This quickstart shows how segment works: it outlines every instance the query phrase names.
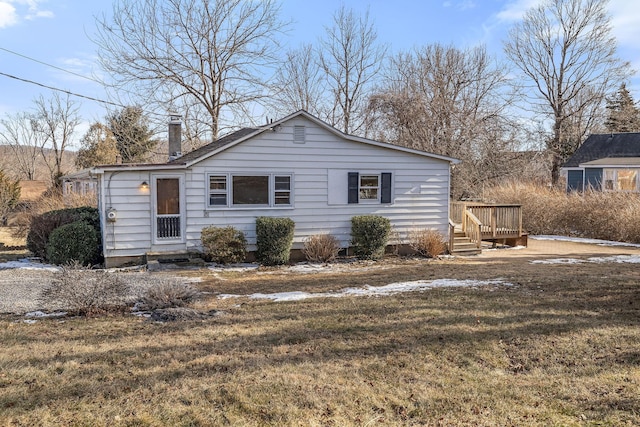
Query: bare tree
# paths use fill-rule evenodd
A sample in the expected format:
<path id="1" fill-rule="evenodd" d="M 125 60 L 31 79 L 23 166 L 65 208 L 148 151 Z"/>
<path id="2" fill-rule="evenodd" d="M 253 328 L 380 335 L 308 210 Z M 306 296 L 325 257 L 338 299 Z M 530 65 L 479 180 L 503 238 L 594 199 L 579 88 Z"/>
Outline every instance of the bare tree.
<path id="1" fill-rule="evenodd" d="M 117 90 L 134 92 L 146 104 L 155 103 L 164 113 L 169 106 L 181 104 L 184 97 L 188 106 L 198 105 L 207 112 L 207 124 L 213 139 L 217 138 L 224 114 L 246 114 L 248 104 L 265 96 L 263 76 L 268 67 L 275 64 L 278 45 L 276 37 L 286 26 L 278 19 L 279 7 L 275 0 L 248 1 L 240 0 L 118 0 L 113 7 L 113 19 L 97 18 L 98 33 L 95 38 L 102 67 L 114 78 L 113 87 Z"/>
<path id="2" fill-rule="evenodd" d="M 332 94 L 332 106 L 330 116 L 330 123 L 346 133 L 357 134 L 365 134 L 367 125 L 366 114 L 367 97 L 377 75 L 381 68 L 386 55 L 387 47 L 378 43 L 376 30 L 370 21 L 368 12 L 362 17 L 357 17 L 352 10 L 347 10 L 344 6 L 333 15 L 333 26 L 326 28 L 326 35 L 320 42 L 320 63 L 327 80 L 327 84 Z"/>
<path id="3" fill-rule="evenodd" d="M 322 118 L 327 119 L 325 88 L 325 78 L 319 66 L 318 52 L 309 44 L 304 44 L 297 49 L 288 51 L 280 69 L 274 80 L 273 87 L 274 109 L 281 113 L 287 114 L 301 109 Z"/>
<path id="4" fill-rule="evenodd" d="M 41 152 L 49 171 L 53 187 L 59 187 L 60 183 L 59 178 L 64 174 L 63 169 L 64 154 L 71 144 L 75 129 L 80 122 L 80 119 L 78 115 L 79 105 L 70 99 L 68 95 L 63 97 L 57 92 L 52 94 L 51 98 L 45 99 L 42 95 L 34 101 L 35 105 L 35 125 L 36 132 L 40 134 L 43 139 L 44 143 L 41 147 Z"/>
<path id="5" fill-rule="evenodd" d="M 37 131 L 38 127 L 36 119 L 32 113 L 23 112 L 7 116 L 0 120 L 0 125 L 3 129 L 0 133 L 0 143 L 9 147 L 12 155 L 9 167 L 22 179 L 31 180 L 37 179 L 38 171 L 38 160 L 41 155 L 46 139 L 45 135 Z"/>
<path id="6" fill-rule="evenodd" d="M 454 197 L 479 197 L 484 184 L 513 172 L 515 167 L 506 165 L 515 157 L 517 127 L 509 119 L 505 111 L 511 102 L 506 70 L 488 55 L 484 47 L 463 50 L 450 46 L 435 44 L 396 55 L 385 72 L 385 84 L 380 92 L 371 97 L 370 108 L 378 126 L 379 137 L 394 143 L 464 160 L 454 169 L 452 191 Z"/>
<path id="7" fill-rule="evenodd" d="M 594 121 L 586 119 L 585 112 L 598 110 L 592 106 L 601 106 L 607 94 L 629 76 L 629 66 L 616 58 L 616 42 L 611 33 L 611 23 L 606 11 L 607 0 L 547 0 L 544 4 L 530 9 L 525 15 L 523 20 L 512 28 L 505 44 L 505 53 L 532 84 L 529 92 L 530 102 L 541 112 L 551 118 L 553 130 L 547 145 L 552 154 L 551 178 L 554 185 L 558 181 L 560 167 L 581 142 L 564 134 L 579 123 L 584 126 Z M 573 129 L 574 133 L 585 135 L 587 131 Z M 575 116 L 583 116 L 579 121 Z"/>

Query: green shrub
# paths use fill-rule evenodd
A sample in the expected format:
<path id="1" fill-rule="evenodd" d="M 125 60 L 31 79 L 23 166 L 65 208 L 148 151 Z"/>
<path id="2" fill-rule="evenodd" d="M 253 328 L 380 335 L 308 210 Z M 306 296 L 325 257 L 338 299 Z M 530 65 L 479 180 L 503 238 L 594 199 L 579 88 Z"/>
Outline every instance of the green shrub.
<path id="1" fill-rule="evenodd" d="M 289 218 L 257 217 L 256 222 L 257 247 L 256 256 L 258 262 L 264 265 L 280 265 L 288 263 L 290 258 L 290 252 L 293 242 L 295 223 Z"/>
<path id="2" fill-rule="evenodd" d="M 98 257 L 98 236 L 94 228 L 87 222 L 80 220 L 69 224 L 62 225 L 51 232 L 46 249 L 46 259 L 50 262 L 56 264 L 65 264 L 75 261 L 81 265 L 91 264 Z"/>
<path id="3" fill-rule="evenodd" d="M 352 217 L 351 222 L 352 226 L 351 233 L 352 238 L 351 243 L 353 247 L 355 255 L 363 259 L 378 259 L 382 257 L 385 251 L 391 230 L 391 225 L 389 219 L 376 215 L 363 215 Z"/>
<path id="4" fill-rule="evenodd" d="M 246 248 L 247 242 L 244 233 L 231 226 L 221 228 L 212 226 L 203 229 L 201 235 L 201 240 L 206 257 L 214 262 L 224 264 L 242 262 L 246 256 Z"/>
<path id="5" fill-rule="evenodd" d="M 78 221 L 83 221 L 90 225 L 95 231 L 97 236 L 100 236 L 100 222 L 97 208 L 89 207 L 78 207 L 51 211 L 35 216 L 31 219 L 26 241 L 27 248 L 36 256 L 48 260 L 47 255 L 47 247 L 49 240 L 50 234 L 58 227 Z M 101 239 L 98 239 L 96 258 L 90 263 L 99 263 L 102 251 Z"/>

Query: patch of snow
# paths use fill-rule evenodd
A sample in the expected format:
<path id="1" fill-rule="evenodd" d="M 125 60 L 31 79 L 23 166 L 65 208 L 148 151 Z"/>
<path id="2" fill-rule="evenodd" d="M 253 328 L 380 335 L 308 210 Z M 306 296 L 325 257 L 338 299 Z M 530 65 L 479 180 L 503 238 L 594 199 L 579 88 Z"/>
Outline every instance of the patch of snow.
<path id="1" fill-rule="evenodd" d="M 240 295 L 226 294 L 217 295 L 221 299 L 247 297 L 251 299 L 267 299 L 275 302 L 292 301 L 298 301 L 313 298 L 334 298 L 350 296 L 384 296 L 408 292 L 429 290 L 434 288 L 453 287 L 469 287 L 492 286 L 511 286 L 513 285 L 501 279 L 487 280 L 467 280 L 445 279 L 439 279 L 431 281 L 423 280 L 404 282 L 399 282 L 377 287 L 367 285 L 361 288 L 346 288 L 337 292 L 311 293 L 299 291 L 275 293 L 268 294 L 258 293 L 244 296 Z"/>
<path id="2" fill-rule="evenodd" d="M 231 264 L 227 265 L 219 264 L 214 264 L 209 266 L 209 270 L 214 271 L 218 271 L 223 272 L 221 271 L 232 272 L 242 272 L 259 269 L 259 264 L 249 263 L 240 263 L 238 264 Z"/>
<path id="3" fill-rule="evenodd" d="M 56 266 L 48 264 L 44 264 L 32 259 L 26 258 L 15 261 L 11 261 L 0 263 L 0 269 L 16 269 L 37 270 L 55 271 L 54 272 L 60 271 L 60 268 Z"/>
<path id="4" fill-rule="evenodd" d="M 594 244 L 602 246 L 614 246 L 635 247 L 640 248 L 640 244 L 629 243 L 625 242 L 619 242 L 596 239 L 573 237 L 564 236 L 548 235 L 533 235 L 528 237 L 535 240 L 546 240 L 559 241 L 579 243 Z"/>
<path id="5" fill-rule="evenodd" d="M 598 257 L 591 257 L 587 259 L 565 258 L 561 258 L 538 260 L 531 261 L 531 264 L 570 264 L 593 263 L 623 263 L 640 264 L 640 255 L 614 255 L 616 256 Z"/>
<path id="6" fill-rule="evenodd" d="M 39 311 L 36 311 L 25 313 L 25 317 L 38 318 L 51 318 L 62 317 L 67 315 L 67 312 L 57 312 L 47 313 L 37 310 Z"/>

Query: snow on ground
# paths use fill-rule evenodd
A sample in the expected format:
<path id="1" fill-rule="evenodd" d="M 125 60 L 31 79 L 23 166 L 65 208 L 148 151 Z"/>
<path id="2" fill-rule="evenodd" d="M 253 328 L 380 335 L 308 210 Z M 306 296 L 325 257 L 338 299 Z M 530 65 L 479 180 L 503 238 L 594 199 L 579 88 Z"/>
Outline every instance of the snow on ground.
<path id="1" fill-rule="evenodd" d="M 537 260 L 530 261 L 533 264 L 570 264 L 593 263 L 626 263 L 635 264 L 640 263 L 640 255 L 615 255 L 617 256 L 595 257 L 591 257 L 586 259 L 566 258 L 561 258 Z"/>
<path id="2" fill-rule="evenodd" d="M 15 269 L 36 270 L 40 270 L 51 271 L 55 272 L 60 271 L 60 268 L 56 266 L 42 263 L 37 260 L 30 258 L 26 258 L 15 261 L 11 261 L 0 263 L 0 270 L 7 269 Z"/>
<path id="3" fill-rule="evenodd" d="M 467 280 L 445 279 L 439 279 L 430 281 L 422 280 L 407 282 L 399 282 L 377 287 L 368 285 L 361 288 L 346 288 L 336 292 L 311 293 L 298 291 L 267 294 L 259 293 L 248 295 L 243 295 L 221 294 L 217 297 L 221 299 L 247 297 L 251 299 L 268 299 L 276 302 L 291 301 L 298 301 L 313 298 L 333 298 L 351 296 L 384 296 L 408 292 L 429 290 L 434 288 L 453 287 L 508 286 L 514 286 L 511 284 L 501 279 L 487 280 Z"/>
<path id="4" fill-rule="evenodd" d="M 579 243 L 592 244 L 603 246 L 614 246 L 635 247 L 640 248 L 640 244 L 629 243 L 625 242 L 619 242 L 596 239 L 573 237 L 550 235 L 533 235 L 528 237 L 531 239 L 538 240 L 546 240 L 559 241 Z"/>

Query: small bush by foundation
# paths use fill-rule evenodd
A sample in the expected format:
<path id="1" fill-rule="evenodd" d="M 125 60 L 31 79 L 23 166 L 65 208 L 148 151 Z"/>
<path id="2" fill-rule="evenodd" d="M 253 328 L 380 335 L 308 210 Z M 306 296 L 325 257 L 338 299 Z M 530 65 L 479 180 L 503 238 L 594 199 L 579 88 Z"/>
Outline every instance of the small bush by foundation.
<path id="1" fill-rule="evenodd" d="M 51 232 L 46 249 L 46 259 L 51 263 L 60 265 L 72 262 L 76 262 L 82 265 L 93 264 L 98 257 L 98 246 L 99 238 L 95 230 L 91 225 L 84 221 L 80 220 L 56 228 Z"/>
<path id="2" fill-rule="evenodd" d="M 433 258 L 437 257 L 445 252 L 446 246 L 444 236 L 436 230 L 430 229 L 415 229 L 410 232 L 409 239 L 409 244 L 412 249 L 423 256 Z"/>
<path id="3" fill-rule="evenodd" d="M 378 259 L 383 257 L 391 231 L 390 219 L 375 215 L 362 215 L 352 217 L 351 222 L 352 227 L 351 232 L 352 239 L 351 242 L 356 256 L 363 259 Z"/>
<path id="4" fill-rule="evenodd" d="M 295 223 L 289 218 L 258 217 L 256 220 L 256 246 L 257 244 L 256 258 L 260 264 L 271 266 L 287 264 L 290 259 L 290 253 L 293 242 Z"/>
<path id="5" fill-rule="evenodd" d="M 205 255 L 208 259 L 214 262 L 223 264 L 236 263 L 244 261 L 247 251 L 246 249 L 247 243 L 244 233 L 231 226 L 226 227 L 207 227 L 202 230 L 201 239 Z"/>
<path id="6" fill-rule="evenodd" d="M 304 246 L 302 251 L 308 261 L 315 262 L 331 262 L 336 258 L 341 248 L 338 240 L 334 236 L 327 234 L 310 235 L 304 242 Z"/>

